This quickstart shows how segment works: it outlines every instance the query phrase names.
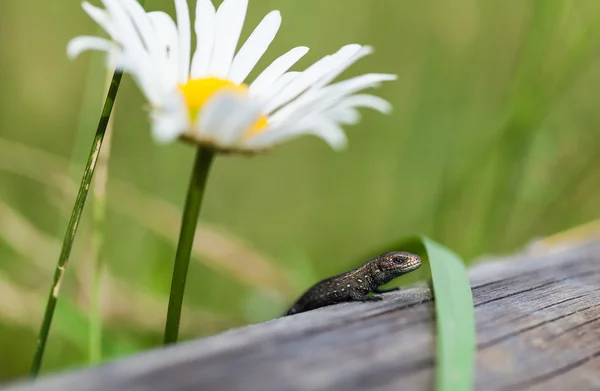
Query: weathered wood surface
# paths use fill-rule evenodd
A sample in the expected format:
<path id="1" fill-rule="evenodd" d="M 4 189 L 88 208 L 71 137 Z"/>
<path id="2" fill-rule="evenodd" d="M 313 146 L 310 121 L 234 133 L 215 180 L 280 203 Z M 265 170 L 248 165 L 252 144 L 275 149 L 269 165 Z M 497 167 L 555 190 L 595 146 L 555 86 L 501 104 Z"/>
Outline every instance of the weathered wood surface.
<path id="1" fill-rule="evenodd" d="M 428 286 L 419 285 L 386 295 L 383 302 L 343 304 L 229 331 L 216 336 L 142 354 L 93 369 L 45 377 L 34 383 L 22 383 L 6 389 L 12 391 L 95 390 L 242 390 L 246 391 L 327 390 L 432 390 L 435 360 L 434 309 Z M 478 347 L 475 385 L 477 390 L 578 390 L 600 390 L 600 241 L 561 250 L 539 252 L 534 251 L 477 266 L 470 270 L 478 334 Z"/>

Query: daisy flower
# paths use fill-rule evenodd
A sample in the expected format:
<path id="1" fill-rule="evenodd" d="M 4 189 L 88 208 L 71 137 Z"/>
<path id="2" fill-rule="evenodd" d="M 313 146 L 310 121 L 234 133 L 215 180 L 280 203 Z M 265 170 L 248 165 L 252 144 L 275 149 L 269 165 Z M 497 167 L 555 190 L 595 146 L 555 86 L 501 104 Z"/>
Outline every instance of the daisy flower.
<path id="1" fill-rule="evenodd" d="M 358 123 L 360 116 L 357 108 L 367 107 L 387 114 L 392 106 L 378 96 L 356 93 L 397 77 L 390 74 L 367 74 L 334 83 L 334 79 L 356 61 L 372 52 L 372 47 L 355 44 L 349 44 L 315 62 L 303 71 L 290 71 L 291 67 L 308 52 L 308 47 L 295 47 L 274 60 L 249 84 L 246 79 L 272 42 L 281 24 L 280 11 L 273 11 L 267 14 L 236 53 L 249 0 L 226 0 L 216 9 L 210 0 L 198 0 L 196 4 L 194 30 L 196 37 L 196 48 L 192 54 L 190 14 L 186 0 L 175 0 L 176 24 L 168 14 L 160 11 L 146 12 L 136 0 L 102 0 L 105 10 L 86 2 L 82 4 L 84 10 L 111 38 L 80 36 L 71 40 L 67 47 L 68 56 L 72 58 L 87 50 L 99 50 L 107 53 L 109 64 L 131 75 L 149 103 L 153 135 L 157 141 L 166 142 L 181 138 L 222 151 L 254 152 L 262 150 L 296 137 L 308 134 L 320 137 L 336 150 L 345 147 L 347 140 L 341 125 Z"/>

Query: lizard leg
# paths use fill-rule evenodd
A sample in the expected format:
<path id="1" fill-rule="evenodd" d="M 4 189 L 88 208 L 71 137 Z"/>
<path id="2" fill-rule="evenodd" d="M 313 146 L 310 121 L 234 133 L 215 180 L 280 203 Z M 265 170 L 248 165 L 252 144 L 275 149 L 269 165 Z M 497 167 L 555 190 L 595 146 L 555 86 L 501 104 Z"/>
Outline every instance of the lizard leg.
<path id="1" fill-rule="evenodd" d="M 382 289 L 378 287 L 372 291 L 375 293 L 380 293 L 378 294 L 394 291 L 399 290 L 399 288 L 398 287 L 386 289 Z"/>

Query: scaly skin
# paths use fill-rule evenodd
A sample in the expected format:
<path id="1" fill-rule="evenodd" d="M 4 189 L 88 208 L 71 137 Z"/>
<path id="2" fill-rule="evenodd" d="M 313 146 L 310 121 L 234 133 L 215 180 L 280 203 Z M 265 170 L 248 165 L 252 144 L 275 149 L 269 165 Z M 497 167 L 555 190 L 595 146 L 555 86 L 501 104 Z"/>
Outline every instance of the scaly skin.
<path id="1" fill-rule="evenodd" d="M 306 291 L 288 311 L 285 315 L 291 315 L 338 303 L 353 301 L 378 301 L 384 299 L 380 296 L 367 296 L 370 292 L 382 293 L 399 289 L 395 288 L 384 290 L 379 289 L 380 286 L 388 283 L 397 277 L 415 270 L 421 266 L 421 259 L 416 255 L 406 252 L 389 252 L 372 259 L 356 269 L 324 280 L 316 284 Z"/>

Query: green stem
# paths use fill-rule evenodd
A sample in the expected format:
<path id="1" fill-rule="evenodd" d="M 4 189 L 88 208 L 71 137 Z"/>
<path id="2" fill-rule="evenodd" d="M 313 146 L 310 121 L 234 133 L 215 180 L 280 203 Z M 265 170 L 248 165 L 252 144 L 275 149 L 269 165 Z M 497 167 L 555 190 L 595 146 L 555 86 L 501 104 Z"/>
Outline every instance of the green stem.
<path id="1" fill-rule="evenodd" d="M 122 72 L 115 72 L 111 81 L 110 87 L 103 107 L 102 112 L 89 156 L 83 175 L 77 196 L 64 238 L 60 255 L 57 264 L 52 286 L 50 290 L 42 324 L 38 337 L 33 361 L 30 374 L 34 377 L 38 374 L 41 367 L 43 356 L 49 333 L 55 310 L 61 285 L 68 262 L 73 243 L 94 172 L 108 123 L 114 102 L 122 76 Z"/>
<path id="2" fill-rule="evenodd" d="M 172 278 L 168 308 L 164 336 L 164 345 L 177 342 L 183 300 L 186 280 L 191 252 L 202 200 L 204 195 L 206 182 L 211 164 L 213 160 L 214 154 L 213 150 L 205 147 L 199 146 L 197 150 L 193 169 L 190 180 L 183 213 Z"/>

